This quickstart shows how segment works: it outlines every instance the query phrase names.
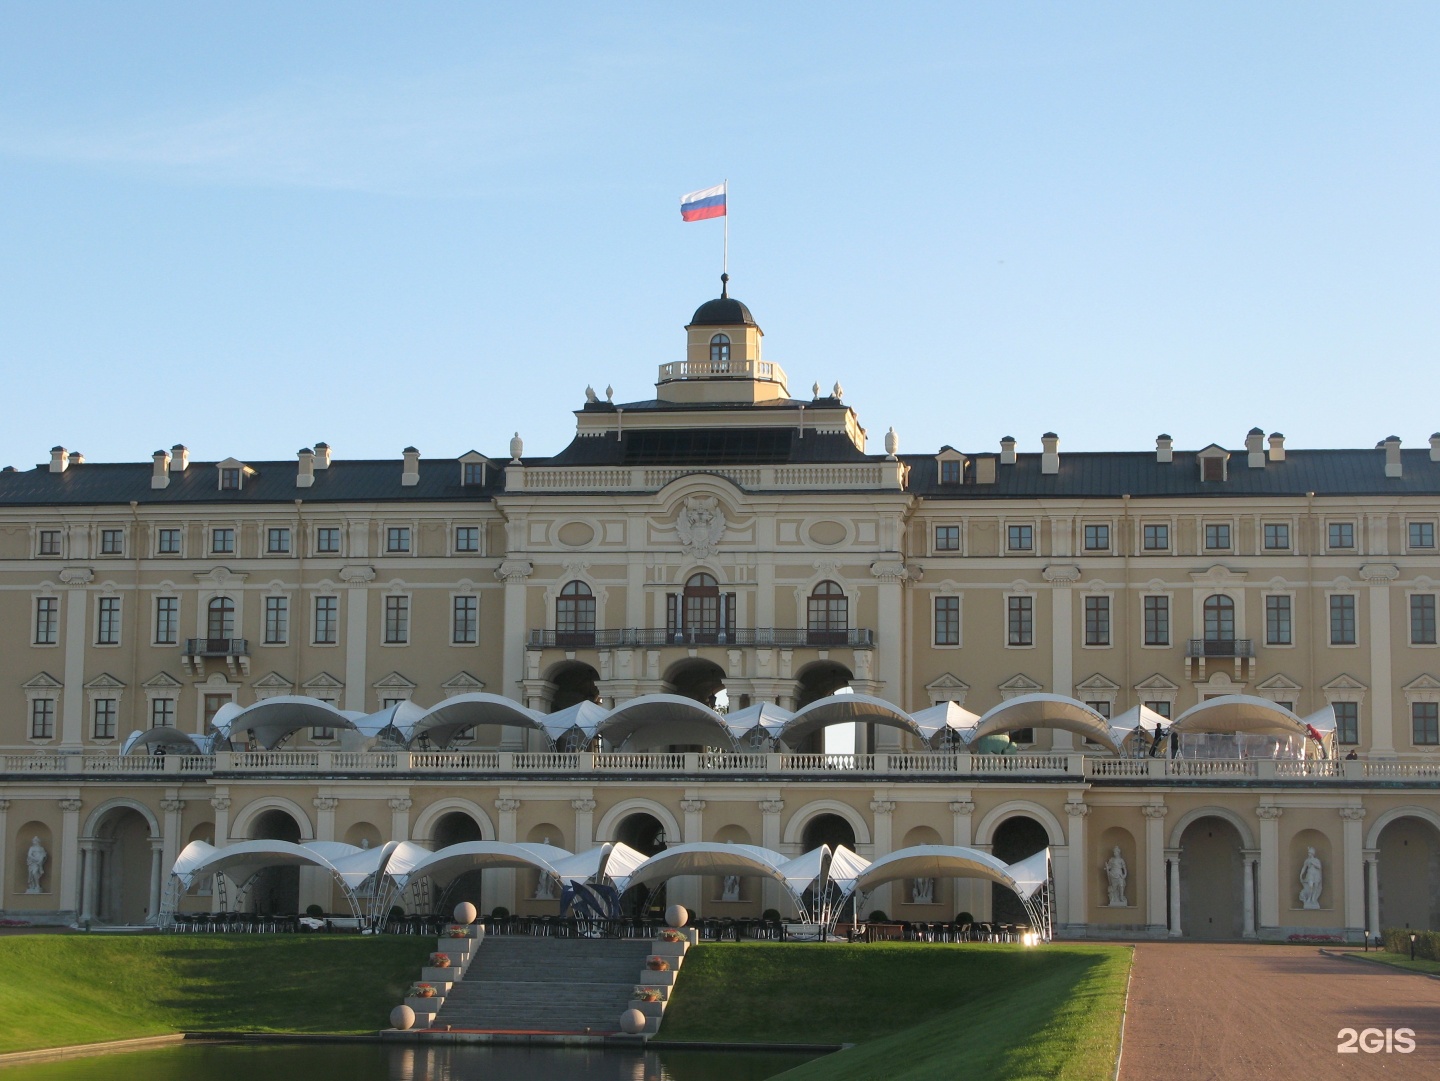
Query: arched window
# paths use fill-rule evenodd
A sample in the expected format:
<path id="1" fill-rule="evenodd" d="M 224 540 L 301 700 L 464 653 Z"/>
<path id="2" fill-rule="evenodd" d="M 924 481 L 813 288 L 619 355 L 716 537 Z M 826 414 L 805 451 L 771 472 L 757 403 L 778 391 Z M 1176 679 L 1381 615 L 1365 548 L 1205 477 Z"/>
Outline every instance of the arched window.
<path id="1" fill-rule="evenodd" d="M 717 333 L 712 338 L 710 344 L 710 359 L 713 364 L 728 364 L 730 357 L 730 339 L 724 333 Z"/>
<path id="2" fill-rule="evenodd" d="M 808 641 L 812 644 L 844 644 L 849 623 L 848 598 L 837 582 L 825 580 L 816 585 L 808 600 Z"/>
<path id="3" fill-rule="evenodd" d="M 230 639 L 234 637 L 235 623 L 235 602 L 229 597 L 216 597 L 209 602 L 207 612 L 207 638 L 213 640 Z"/>
<path id="4" fill-rule="evenodd" d="M 556 603 L 556 621 L 557 645 L 593 645 L 595 638 L 595 624 L 596 614 L 595 599 L 589 586 L 581 581 L 570 581 L 562 589 Z"/>
<path id="5" fill-rule="evenodd" d="M 1233 642 L 1235 638 L 1235 616 L 1234 601 L 1226 595 L 1218 594 L 1209 597 L 1205 600 L 1203 608 L 1204 614 L 1205 638 L 1206 642 Z"/>
<path id="6" fill-rule="evenodd" d="M 717 579 L 709 573 L 697 572 L 689 577 L 680 593 L 667 595 L 667 641 L 694 644 L 723 644 L 734 640 L 735 626 L 735 594 L 721 592 Z"/>

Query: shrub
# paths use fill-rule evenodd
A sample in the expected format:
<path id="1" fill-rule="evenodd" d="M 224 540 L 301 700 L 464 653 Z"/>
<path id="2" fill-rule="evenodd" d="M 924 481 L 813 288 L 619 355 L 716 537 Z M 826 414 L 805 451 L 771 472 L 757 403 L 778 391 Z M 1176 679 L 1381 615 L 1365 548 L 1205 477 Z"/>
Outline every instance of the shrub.
<path id="1" fill-rule="evenodd" d="M 885 923 L 889 922 L 889 916 L 882 910 L 877 909 L 870 912 L 867 918 L 867 922 Z"/>
<path id="2" fill-rule="evenodd" d="M 496 906 L 491 913 L 491 917 L 498 920 L 506 919 L 510 916 L 510 912 L 508 908 L 504 906 Z"/>
<path id="3" fill-rule="evenodd" d="M 400 918 L 404 916 L 404 909 L 399 905 L 392 905 L 389 911 L 389 916 L 396 918 Z"/>
<path id="4" fill-rule="evenodd" d="M 973 916 L 969 911 L 962 911 L 956 915 L 955 922 L 961 924 L 972 923 L 976 922 Z"/>
<path id="5" fill-rule="evenodd" d="M 1440 961 L 1440 932 L 1399 928 L 1389 928 L 1382 931 L 1383 940 L 1386 951 L 1408 957 L 1411 945 L 1410 935 L 1415 934 L 1415 953 L 1417 958 L 1435 961 Z"/>
<path id="6" fill-rule="evenodd" d="M 314 918 L 321 918 L 323 915 L 323 907 L 317 904 L 312 904 L 307 906 L 306 911 L 306 916 Z"/>
<path id="7" fill-rule="evenodd" d="M 779 911 L 773 908 L 766 908 L 762 914 L 762 918 L 767 921 L 777 921 L 781 919 L 781 915 Z"/>

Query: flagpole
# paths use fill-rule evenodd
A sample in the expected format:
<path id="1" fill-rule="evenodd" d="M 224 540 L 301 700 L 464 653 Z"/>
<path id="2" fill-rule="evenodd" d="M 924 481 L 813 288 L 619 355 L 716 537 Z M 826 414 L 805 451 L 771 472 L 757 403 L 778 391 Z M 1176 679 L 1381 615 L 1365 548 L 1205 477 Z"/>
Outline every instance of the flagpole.
<path id="1" fill-rule="evenodd" d="M 728 178 L 723 182 L 725 195 L 724 234 L 724 252 L 722 262 L 722 273 L 728 275 Z"/>

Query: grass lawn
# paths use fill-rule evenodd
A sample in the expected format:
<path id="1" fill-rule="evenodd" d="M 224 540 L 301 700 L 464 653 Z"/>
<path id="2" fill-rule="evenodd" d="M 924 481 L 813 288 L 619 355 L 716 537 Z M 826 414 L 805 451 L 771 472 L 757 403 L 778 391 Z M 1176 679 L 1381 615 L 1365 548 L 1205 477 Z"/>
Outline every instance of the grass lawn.
<path id="1" fill-rule="evenodd" d="M 1131 955 L 1129 947 L 1053 944 L 1048 946 L 879 944 L 822 946 L 778 943 L 700 946 L 690 952 L 659 1037 L 666 1040 L 856 1043 L 860 1046 L 805 1064 L 780 1076 L 789 1081 L 869 1081 L 883 1076 L 888 1081 L 1051 1079 L 1103 1081 L 1113 1070 Z"/>
<path id="2" fill-rule="evenodd" d="M 1407 954 L 1398 954 L 1389 952 L 1369 951 L 1355 954 L 1368 960 L 1380 962 L 1410 971 L 1440 975 L 1440 962 L 1417 958 L 1413 962 Z"/>
<path id="3" fill-rule="evenodd" d="M 434 942 L 425 937 L 292 935 L 150 935 L 130 937 L 90 935 L 18 935 L 0 937 L 0 1015 L 10 1019 L 0 1030 L 0 1053 L 185 1031 L 224 1030 L 346 1033 L 375 1031 L 387 1025 L 389 1012 L 418 973 Z"/>

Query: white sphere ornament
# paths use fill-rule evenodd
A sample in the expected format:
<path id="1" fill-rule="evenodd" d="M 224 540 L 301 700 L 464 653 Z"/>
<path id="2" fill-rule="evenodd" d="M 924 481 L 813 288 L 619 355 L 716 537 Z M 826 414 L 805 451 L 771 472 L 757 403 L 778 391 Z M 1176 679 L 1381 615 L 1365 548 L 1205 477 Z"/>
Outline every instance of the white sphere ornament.
<path id="1" fill-rule="evenodd" d="M 407 1030 L 413 1027 L 416 1018 L 414 1010 L 408 1005 L 402 1004 L 395 1007 L 390 1014 L 390 1020 L 392 1028 L 400 1030 Z"/>
<path id="2" fill-rule="evenodd" d="M 471 902 L 463 901 L 456 906 L 453 912 L 454 922 L 460 925 L 467 926 L 473 924 L 477 916 L 477 909 Z"/>
<path id="3" fill-rule="evenodd" d="M 665 914 L 666 922 L 669 927 L 677 929 L 684 927 L 689 917 L 687 909 L 680 905 L 676 904 L 668 907 Z"/>
<path id="4" fill-rule="evenodd" d="M 632 1035 L 642 1033 L 646 1023 L 646 1015 L 638 1009 L 631 1008 L 623 1012 L 620 1018 L 620 1026 L 623 1033 Z"/>

